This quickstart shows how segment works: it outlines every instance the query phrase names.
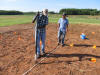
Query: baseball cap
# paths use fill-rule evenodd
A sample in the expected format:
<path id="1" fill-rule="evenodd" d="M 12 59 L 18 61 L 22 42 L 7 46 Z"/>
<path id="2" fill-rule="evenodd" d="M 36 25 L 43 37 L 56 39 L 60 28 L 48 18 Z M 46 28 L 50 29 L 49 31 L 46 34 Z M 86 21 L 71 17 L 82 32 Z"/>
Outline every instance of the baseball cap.
<path id="1" fill-rule="evenodd" d="M 66 16 L 68 14 L 64 13 L 63 12 L 63 16 Z"/>

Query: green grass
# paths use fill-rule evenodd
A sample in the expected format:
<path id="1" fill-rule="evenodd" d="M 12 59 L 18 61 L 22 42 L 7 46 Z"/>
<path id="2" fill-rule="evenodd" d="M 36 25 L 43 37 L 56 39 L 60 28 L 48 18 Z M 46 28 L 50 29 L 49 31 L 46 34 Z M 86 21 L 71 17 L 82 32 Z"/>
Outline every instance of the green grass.
<path id="1" fill-rule="evenodd" d="M 8 26 L 12 25 L 21 24 L 31 23 L 32 21 L 33 15 L 0 15 L 0 26 Z M 71 16 L 71 15 L 67 18 L 69 19 L 69 23 L 72 24 L 95 24 L 99 25 L 100 23 L 100 16 L 92 16 L 82 15 L 74 16 L 76 15 Z M 49 22 L 52 23 L 57 23 L 59 19 L 61 16 L 62 15 L 49 15 Z"/>
<path id="2" fill-rule="evenodd" d="M 95 24 L 99 25 L 100 23 L 100 16 L 94 16 L 80 15 L 77 16 L 73 15 L 75 16 L 70 16 L 68 17 L 70 25 L 71 24 L 92 24 L 92 25 L 94 24 L 97 25 Z M 50 22 L 57 23 L 57 22 L 61 16 L 57 15 L 59 16 L 55 17 L 56 15 L 55 16 L 51 16 L 50 18 Z"/>
<path id="3" fill-rule="evenodd" d="M 20 24 L 31 23 L 32 19 L 32 16 L 24 15 L 9 15 L 11 16 L 7 15 L 5 16 L 0 16 L 0 26 L 7 26 L 11 25 Z"/>

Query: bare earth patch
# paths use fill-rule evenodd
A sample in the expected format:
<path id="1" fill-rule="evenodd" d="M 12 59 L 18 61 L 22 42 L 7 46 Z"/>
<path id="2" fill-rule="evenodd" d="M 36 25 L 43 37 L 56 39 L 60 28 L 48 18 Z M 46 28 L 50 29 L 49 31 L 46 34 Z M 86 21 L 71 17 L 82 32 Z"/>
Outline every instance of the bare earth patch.
<path id="1" fill-rule="evenodd" d="M 75 25 L 70 25 L 70 28 L 68 33 L 67 34 L 65 44 L 66 42 L 66 46 L 62 47 L 63 46 L 60 46 L 53 52 L 47 56 L 45 60 L 40 63 L 30 71 L 27 75 L 99 75 L 100 73 L 100 26 L 86 25 L 81 25 L 73 24 Z M 0 75 L 21 75 L 31 68 L 35 63 L 34 59 L 35 49 L 34 38 L 34 34 L 33 25 L 31 24 L 24 24 L 22 25 L 18 25 L 6 27 L 0 27 L 0 33 L 1 31 L 0 38 Z M 49 24 L 47 28 L 46 47 L 46 51 L 47 53 L 53 50 L 57 45 L 57 24 Z M 86 33 L 87 37 L 88 35 L 88 40 L 82 40 L 80 39 L 80 35 L 82 32 Z M 91 61 L 90 62 L 91 58 L 96 58 L 96 63 Z M 95 49 L 93 49 L 92 46 L 95 45 L 98 47 Z M 72 47 L 68 46 L 72 43 L 75 45 Z M 95 32 L 95 34 L 92 34 L 92 32 Z M 41 60 L 43 58 L 42 56 Z"/>

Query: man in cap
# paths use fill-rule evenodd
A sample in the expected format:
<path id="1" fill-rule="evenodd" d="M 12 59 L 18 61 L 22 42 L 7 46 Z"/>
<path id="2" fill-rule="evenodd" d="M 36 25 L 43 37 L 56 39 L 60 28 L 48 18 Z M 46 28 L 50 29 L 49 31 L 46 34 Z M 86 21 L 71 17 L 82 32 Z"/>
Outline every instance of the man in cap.
<path id="1" fill-rule="evenodd" d="M 48 25 L 48 9 L 45 9 L 41 12 L 43 13 L 39 13 L 38 11 L 38 13 L 33 19 L 32 23 L 34 23 L 36 20 L 35 32 L 35 36 L 36 48 L 36 52 L 35 59 L 39 58 L 42 56 L 40 55 L 45 55 L 45 46 L 46 32 L 46 25 Z M 41 49 L 42 50 L 40 53 L 40 40 L 42 42 Z"/>
<path id="2" fill-rule="evenodd" d="M 58 22 L 59 24 L 58 37 L 58 44 L 59 46 L 61 42 L 62 46 L 66 45 L 64 43 L 64 41 L 66 33 L 67 30 L 68 32 L 68 27 L 69 23 L 68 19 L 65 17 L 68 16 L 64 13 L 63 12 L 62 18 L 60 18 Z"/>

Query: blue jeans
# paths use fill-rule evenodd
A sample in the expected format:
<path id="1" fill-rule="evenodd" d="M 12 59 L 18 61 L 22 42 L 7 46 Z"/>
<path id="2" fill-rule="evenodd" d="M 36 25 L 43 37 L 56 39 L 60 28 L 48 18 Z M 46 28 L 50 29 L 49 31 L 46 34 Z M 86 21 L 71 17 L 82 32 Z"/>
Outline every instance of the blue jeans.
<path id="1" fill-rule="evenodd" d="M 63 31 L 59 29 L 58 34 L 58 42 L 64 44 L 64 42 L 66 31 Z"/>
<path id="2" fill-rule="evenodd" d="M 40 39 L 42 43 L 41 48 L 42 52 L 45 52 L 45 43 L 46 33 L 45 29 L 41 32 L 42 31 L 38 29 L 37 31 L 37 35 L 35 31 L 35 43 L 36 41 L 36 34 L 37 36 L 37 54 L 40 54 Z"/>

